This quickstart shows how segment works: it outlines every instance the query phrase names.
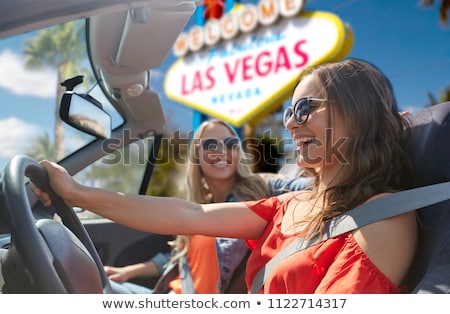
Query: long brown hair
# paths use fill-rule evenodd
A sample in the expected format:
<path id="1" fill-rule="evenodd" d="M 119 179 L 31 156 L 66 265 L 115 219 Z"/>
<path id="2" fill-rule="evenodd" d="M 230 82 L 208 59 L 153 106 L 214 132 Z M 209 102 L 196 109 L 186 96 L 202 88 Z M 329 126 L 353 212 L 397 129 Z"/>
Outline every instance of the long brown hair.
<path id="1" fill-rule="evenodd" d="M 311 237 L 323 231 L 324 225 L 327 220 L 349 210 L 366 201 L 372 196 L 384 192 L 393 192 L 412 187 L 414 183 L 414 177 L 410 159 L 408 155 L 406 142 L 408 137 L 410 127 L 406 121 L 399 112 L 391 83 L 383 73 L 372 64 L 358 59 L 348 59 L 340 62 L 323 64 L 310 70 L 300 78 L 310 77 L 320 92 L 317 96 L 328 100 L 322 106 L 329 106 L 328 125 L 332 130 L 334 113 L 338 110 L 342 114 L 347 133 L 351 135 L 343 146 L 341 153 L 346 158 L 345 162 L 341 162 L 341 170 L 330 185 L 318 196 L 317 185 L 313 197 L 323 200 L 322 210 L 318 216 L 308 217 L 309 223 L 308 228 Z M 327 151 L 331 151 L 333 143 L 329 137 L 326 144 Z"/>

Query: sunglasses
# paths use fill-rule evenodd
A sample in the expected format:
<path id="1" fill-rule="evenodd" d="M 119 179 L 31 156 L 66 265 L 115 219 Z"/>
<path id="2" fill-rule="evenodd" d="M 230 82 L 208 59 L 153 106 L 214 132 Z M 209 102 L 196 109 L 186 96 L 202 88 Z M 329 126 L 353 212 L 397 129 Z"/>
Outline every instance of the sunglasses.
<path id="1" fill-rule="evenodd" d="M 323 102 L 327 100 L 318 98 L 311 97 L 304 97 L 298 99 L 294 105 L 285 109 L 283 116 L 283 123 L 285 128 L 290 118 L 294 115 L 295 119 L 298 124 L 302 124 L 306 123 L 308 119 L 312 109 L 312 107 L 318 107 L 318 104 L 314 104 L 311 102 Z"/>
<path id="2" fill-rule="evenodd" d="M 224 139 L 223 140 L 215 138 L 211 138 L 201 139 L 200 142 L 201 148 L 205 151 L 212 152 L 216 152 L 223 151 L 223 148 L 226 148 L 228 150 L 239 147 L 240 143 L 240 142 L 239 138 L 235 137 L 228 137 Z"/>

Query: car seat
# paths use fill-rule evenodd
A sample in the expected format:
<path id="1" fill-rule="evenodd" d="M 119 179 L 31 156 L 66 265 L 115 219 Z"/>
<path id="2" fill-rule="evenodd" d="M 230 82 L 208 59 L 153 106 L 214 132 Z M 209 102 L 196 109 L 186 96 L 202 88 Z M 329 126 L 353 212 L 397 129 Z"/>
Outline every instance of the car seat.
<path id="1" fill-rule="evenodd" d="M 249 249 L 248 252 L 234 272 L 232 278 L 231 278 L 227 288 L 225 289 L 224 293 L 227 294 L 248 294 L 248 289 L 246 285 L 245 278 L 246 266 L 248 258 L 251 252 Z"/>
<path id="2" fill-rule="evenodd" d="M 411 293 L 450 293 L 450 200 L 419 209 L 417 212 L 420 230 L 420 244 L 416 258 L 411 268 L 406 284 L 411 288 Z M 418 112 L 408 115 L 413 127 L 409 144 L 409 149 L 418 181 L 418 185 L 421 186 L 450 181 L 450 101 L 432 106 Z"/>

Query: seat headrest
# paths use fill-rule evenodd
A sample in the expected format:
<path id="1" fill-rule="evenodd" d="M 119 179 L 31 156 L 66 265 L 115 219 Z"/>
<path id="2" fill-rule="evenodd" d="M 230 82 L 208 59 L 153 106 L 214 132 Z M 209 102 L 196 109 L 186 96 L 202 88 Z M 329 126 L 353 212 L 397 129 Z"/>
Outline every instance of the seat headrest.
<path id="1" fill-rule="evenodd" d="M 418 112 L 412 113 L 407 116 L 413 126 L 409 143 L 409 150 L 418 181 L 420 186 L 450 181 L 450 102 L 447 102 L 428 107 Z"/>

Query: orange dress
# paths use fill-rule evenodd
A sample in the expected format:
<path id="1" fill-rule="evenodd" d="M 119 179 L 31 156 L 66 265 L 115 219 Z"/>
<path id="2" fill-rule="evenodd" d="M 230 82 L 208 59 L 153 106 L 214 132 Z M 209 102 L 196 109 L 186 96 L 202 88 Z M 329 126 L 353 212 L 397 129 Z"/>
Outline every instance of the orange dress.
<path id="1" fill-rule="evenodd" d="M 363 294 L 376 293 L 382 294 L 389 293 L 399 293 L 403 291 L 398 287 L 377 268 L 358 245 L 351 232 L 349 232 L 305 249 L 290 256 L 277 265 L 273 270 L 260 293 L 281 294 L 293 294 L 332 293 L 336 294 L 357 293 Z M 272 257 L 293 240 L 297 235 L 284 235 L 281 231 L 281 223 L 285 208 L 276 197 L 266 199 L 246 202 L 247 206 L 269 223 L 258 242 L 247 241 L 253 250 L 248 260 L 246 272 L 247 287 L 251 287 L 252 282 L 257 273 Z"/>
<path id="2" fill-rule="evenodd" d="M 199 235 L 193 235 L 190 239 L 187 257 L 192 277 L 194 281 L 194 287 L 197 294 L 214 294 L 219 293 L 219 288 L 218 288 L 220 277 L 215 237 L 211 237 Z M 177 278 L 173 280 L 169 283 L 169 286 L 175 293 L 180 294 L 182 293 L 182 286 L 181 279 L 178 275 Z"/>

